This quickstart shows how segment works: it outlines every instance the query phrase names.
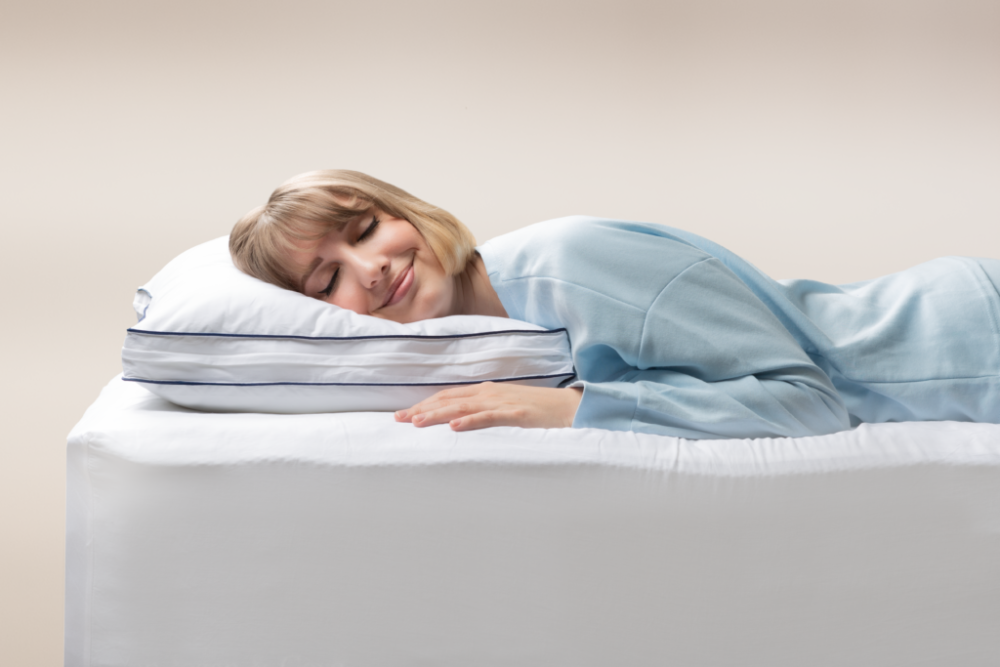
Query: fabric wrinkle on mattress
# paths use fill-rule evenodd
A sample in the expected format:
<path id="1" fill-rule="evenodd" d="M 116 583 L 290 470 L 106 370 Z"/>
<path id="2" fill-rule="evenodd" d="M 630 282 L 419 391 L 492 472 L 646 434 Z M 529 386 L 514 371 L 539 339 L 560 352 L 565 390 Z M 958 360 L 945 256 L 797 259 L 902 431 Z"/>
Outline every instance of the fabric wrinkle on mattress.
<path id="1" fill-rule="evenodd" d="M 389 412 L 292 415 L 203 413 L 178 408 L 116 377 L 72 432 L 69 438 L 66 665 L 403 665 L 909 664 L 978 665 L 1000 658 L 1000 428 L 996 425 L 945 422 L 863 425 L 851 431 L 820 437 L 707 441 L 588 429 L 494 429 L 465 433 L 395 423 Z"/>

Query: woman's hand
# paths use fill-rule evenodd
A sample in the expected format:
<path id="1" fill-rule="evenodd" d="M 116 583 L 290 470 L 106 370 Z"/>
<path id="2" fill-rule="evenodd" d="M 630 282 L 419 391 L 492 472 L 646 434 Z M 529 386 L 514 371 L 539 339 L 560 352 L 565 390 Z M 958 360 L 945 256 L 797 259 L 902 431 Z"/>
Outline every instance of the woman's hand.
<path id="1" fill-rule="evenodd" d="M 418 427 L 447 423 L 457 432 L 495 426 L 517 426 L 527 428 L 549 428 L 570 427 L 582 397 L 583 388 L 545 388 L 505 383 L 487 382 L 441 391 L 410 408 L 395 413 L 395 421 L 412 423 Z"/>

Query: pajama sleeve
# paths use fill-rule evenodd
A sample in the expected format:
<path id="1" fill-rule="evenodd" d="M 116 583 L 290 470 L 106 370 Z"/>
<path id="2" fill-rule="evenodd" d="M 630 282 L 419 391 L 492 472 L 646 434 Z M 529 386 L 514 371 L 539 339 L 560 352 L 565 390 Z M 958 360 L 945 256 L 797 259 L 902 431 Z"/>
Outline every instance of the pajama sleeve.
<path id="1" fill-rule="evenodd" d="M 605 360 L 604 367 L 613 370 L 598 381 L 579 381 L 585 391 L 573 427 L 595 427 L 698 438 L 798 436 L 835 432 L 851 427 L 847 410 L 828 377 L 814 363 L 764 304 L 717 259 L 708 258 L 698 261 L 671 280 L 655 298 L 637 327 L 619 328 L 622 333 L 631 328 L 634 337 L 609 341 L 605 354 L 612 348 L 625 364 Z"/>
<path id="2" fill-rule="evenodd" d="M 796 436 L 828 433 L 850 428 L 849 414 L 829 377 L 823 372 L 765 304 L 723 262 L 670 233 L 667 227 L 584 218 L 571 218 L 540 224 L 490 242 L 481 251 L 493 284 L 510 316 L 552 328 L 567 327 L 582 394 L 573 427 L 591 427 L 697 438 Z"/>

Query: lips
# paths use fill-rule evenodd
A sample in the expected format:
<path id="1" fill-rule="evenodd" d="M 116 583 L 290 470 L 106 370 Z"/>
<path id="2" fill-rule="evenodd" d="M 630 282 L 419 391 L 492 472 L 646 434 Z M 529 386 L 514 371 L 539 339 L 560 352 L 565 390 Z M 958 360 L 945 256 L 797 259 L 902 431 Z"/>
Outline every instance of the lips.
<path id="1" fill-rule="evenodd" d="M 404 298 L 413 284 L 414 272 L 413 264 L 412 263 L 403 270 L 390 287 L 382 307 L 386 307 L 396 304 Z"/>

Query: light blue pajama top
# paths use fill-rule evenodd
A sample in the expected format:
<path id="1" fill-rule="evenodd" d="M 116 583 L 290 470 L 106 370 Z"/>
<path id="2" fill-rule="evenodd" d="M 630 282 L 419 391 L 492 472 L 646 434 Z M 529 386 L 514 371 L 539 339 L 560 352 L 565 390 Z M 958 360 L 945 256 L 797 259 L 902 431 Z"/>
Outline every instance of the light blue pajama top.
<path id="1" fill-rule="evenodd" d="M 492 284 L 509 316 L 550 328 L 567 328 L 583 396 L 573 425 L 700 438 L 790 436 L 830 433 L 864 422 L 939 420 L 1000 422 L 1000 260 L 944 257 L 880 279 L 838 286 L 807 280 L 775 281 L 729 251 L 699 236 L 665 226 L 576 216 L 540 223 L 489 241 L 479 248 Z"/>

